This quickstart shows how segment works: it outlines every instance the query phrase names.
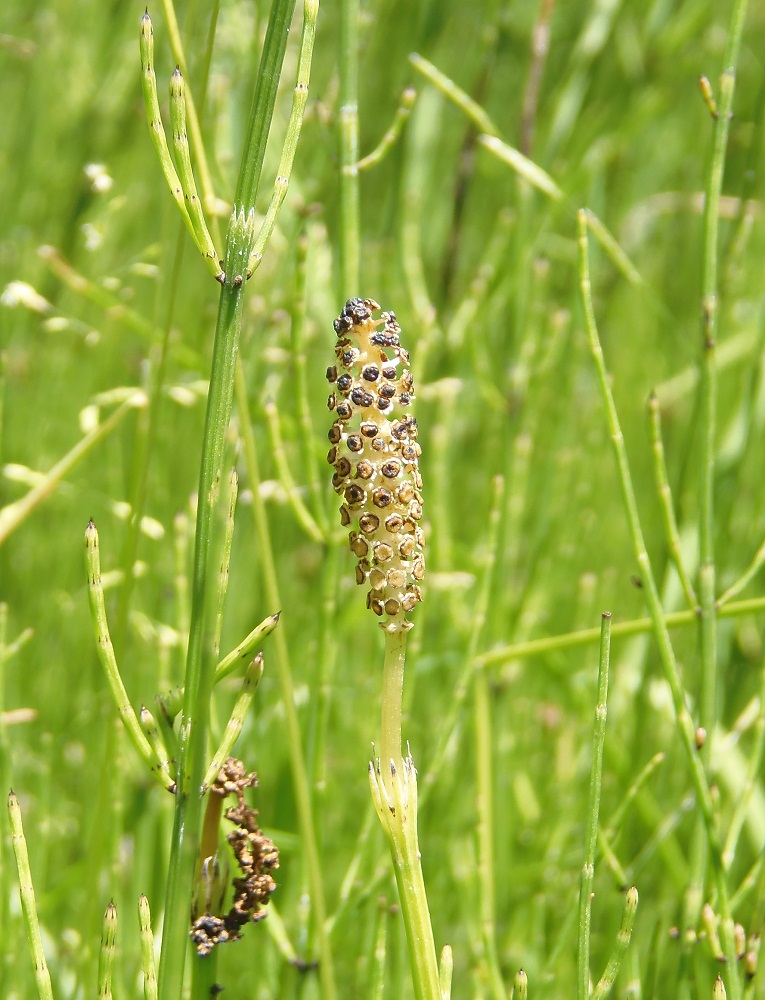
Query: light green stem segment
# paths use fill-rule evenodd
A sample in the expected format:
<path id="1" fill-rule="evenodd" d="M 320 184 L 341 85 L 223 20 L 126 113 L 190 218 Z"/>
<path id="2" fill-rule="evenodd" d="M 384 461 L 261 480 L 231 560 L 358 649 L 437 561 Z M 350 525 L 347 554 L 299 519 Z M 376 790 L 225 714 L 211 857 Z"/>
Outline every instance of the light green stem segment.
<path id="1" fill-rule="evenodd" d="M 50 470 L 42 480 L 20 499 L 4 507 L 0 512 L 0 546 L 14 530 L 15 531 L 38 506 L 51 495 L 67 473 L 105 437 L 113 431 L 130 410 L 146 406 L 147 400 L 145 393 L 137 390 L 110 415 L 106 420 L 87 434 L 58 462 Z"/>
<path id="2" fill-rule="evenodd" d="M 695 727 L 686 703 L 686 698 L 649 557 L 645 545 L 627 454 L 603 356 L 592 303 L 587 232 L 588 213 L 581 209 L 578 215 L 578 231 L 581 295 L 586 327 L 609 432 L 614 449 L 622 496 L 647 605 L 653 622 L 655 638 L 666 680 L 670 689 L 678 731 L 691 774 L 710 849 L 710 857 L 717 889 L 723 939 L 729 966 L 733 1000 L 739 1000 L 742 991 L 737 965 L 730 900 L 715 812 L 706 773 L 696 746 Z"/>
<path id="3" fill-rule="evenodd" d="M 416 91 L 413 87 L 407 87 L 402 93 L 399 105 L 396 111 L 393 122 L 382 138 L 379 144 L 374 150 L 358 161 L 357 166 L 357 171 L 363 171 L 379 164 L 396 143 L 410 114 L 417 96 Z"/>
<path id="4" fill-rule="evenodd" d="M 223 765 L 230 754 L 241 732 L 245 718 L 252 703 L 253 698 L 264 669 L 262 654 L 258 654 L 245 673 L 241 689 L 220 744 L 206 773 L 203 783 L 203 789 L 206 790 L 215 780 Z"/>
<path id="5" fill-rule="evenodd" d="M 195 241 L 207 264 L 208 268 L 216 279 L 221 280 L 222 270 L 204 215 L 191 165 L 189 146 L 186 128 L 186 113 L 185 82 L 180 70 L 176 68 L 171 78 L 170 91 L 170 112 L 173 141 L 179 175 Z"/>
<path id="6" fill-rule="evenodd" d="M 205 260 L 211 274 L 220 282 L 225 278 L 206 225 L 191 168 L 186 131 L 186 108 L 183 78 L 177 68 L 171 83 L 171 116 L 174 140 L 180 177 L 172 160 L 160 112 L 154 63 L 153 25 L 147 11 L 140 21 L 140 50 L 142 69 L 142 86 L 145 110 L 151 136 L 163 173 L 189 232 Z"/>
<path id="7" fill-rule="evenodd" d="M 402 615 L 380 625 L 385 634 L 385 655 L 383 677 L 382 710 L 380 757 L 384 775 L 391 764 L 399 770 L 403 767 L 401 723 L 404 673 L 408 631 L 412 628 L 412 624 Z"/>
<path id="8" fill-rule="evenodd" d="M 279 211 L 286 195 L 288 187 L 308 96 L 311 66 L 319 4 L 318 0 L 305 0 L 303 10 L 303 25 L 296 86 L 294 91 L 292 105 L 273 194 L 266 216 L 257 235 L 247 270 L 248 279 L 261 263 L 265 248 L 271 237 Z"/>
<path id="9" fill-rule="evenodd" d="M 53 1000 L 51 980 L 43 949 L 27 847 L 23 829 L 21 812 L 17 798 L 11 790 L 8 799 L 8 807 L 12 838 L 12 846 L 17 866 L 22 910 L 33 963 L 37 990 L 38 1000 Z"/>
<path id="10" fill-rule="evenodd" d="M 409 754 L 398 767 L 390 763 L 384 765 L 369 763 L 369 777 L 373 800 L 380 820 L 389 842 L 405 929 L 414 989 L 416 1000 L 442 1000 L 441 984 L 418 844 L 417 827 L 417 789 L 416 770 Z"/>
<path id="11" fill-rule="evenodd" d="M 142 728 L 130 701 L 119 671 L 108 627 L 101 576 L 98 533 L 94 523 L 90 521 L 85 532 L 85 548 L 89 603 L 99 659 L 104 670 L 117 709 L 124 726 L 135 748 L 152 775 L 162 786 L 171 791 L 175 790 L 175 783 L 170 774 L 166 756 L 164 764 L 153 749 Z"/>
<path id="12" fill-rule="evenodd" d="M 360 224 L 358 158 L 358 103 L 359 49 L 358 30 L 359 8 L 358 0 L 340 0 L 340 63 L 339 67 L 340 85 L 339 134 L 340 166 L 339 192 L 340 198 L 340 232 L 339 247 L 340 269 L 340 299 L 344 300 L 358 293 L 360 257 Z"/>
<path id="13" fill-rule="evenodd" d="M 144 1000 L 157 1000 L 157 979 L 154 952 L 154 940 L 151 925 L 151 916 L 149 903 L 146 895 L 141 895 L 138 906 L 140 931 L 142 972 L 144 976 Z"/>
<path id="14" fill-rule="evenodd" d="M 602 780 L 603 758 L 607 713 L 608 680 L 610 657 L 610 634 L 611 614 L 607 612 L 602 615 L 597 698 L 593 739 L 586 848 L 580 888 L 580 902 L 577 995 L 578 1000 L 588 1000 L 590 973 L 590 936 L 592 893 L 597 845 L 597 836 Z"/>
<path id="15" fill-rule="evenodd" d="M 638 891 L 633 885 L 626 893 L 625 904 L 621 925 L 617 934 L 617 939 L 613 950 L 606 967 L 592 994 L 592 1000 L 604 1000 L 612 988 L 630 942 L 638 903 Z"/>
<path id="16" fill-rule="evenodd" d="M 104 915 L 101 945 L 99 956 L 98 981 L 98 1000 L 112 1000 L 112 973 L 114 961 L 117 924 L 117 912 L 115 904 L 112 900 L 108 905 Z"/>
<path id="17" fill-rule="evenodd" d="M 417 832 L 417 785 L 415 768 L 410 753 L 404 758 L 401 752 L 401 725 L 403 682 L 407 634 L 412 624 L 402 615 L 381 625 L 385 634 L 385 646 L 381 738 L 381 755 L 376 764 L 370 764 L 369 775 L 373 801 L 390 846 L 406 934 L 416 1000 L 441 1000 L 442 995 L 433 934 L 421 864 Z"/>

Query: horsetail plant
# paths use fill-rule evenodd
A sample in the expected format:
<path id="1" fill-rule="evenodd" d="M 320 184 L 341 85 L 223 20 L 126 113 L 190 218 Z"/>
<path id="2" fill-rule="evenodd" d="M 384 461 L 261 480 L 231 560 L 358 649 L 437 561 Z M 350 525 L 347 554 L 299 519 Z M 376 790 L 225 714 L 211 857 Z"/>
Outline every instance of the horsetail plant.
<path id="1" fill-rule="evenodd" d="M 381 621 L 385 642 L 380 757 L 368 766 L 373 802 L 390 846 L 404 921 L 417 1000 L 439 1000 L 443 997 L 417 839 L 417 781 L 411 753 L 402 756 L 401 719 L 404 669 L 407 635 L 413 624 L 406 617 L 422 599 L 420 584 L 424 577 L 421 476 L 418 462 L 421 452 L 417 439 L 417 423 L 411 412 L 414 390 L 408 352 L 400 344 L 400 328 L 393 312 L 382 312 L 378 320 L 372 314 L 381 308 L 373 299 L 350 298 L 335 322 L 337 363 L 326 370 L 332 390 L 327 405 L 334 418 L 328 435 L 331 446 L 327 457 L 334 470 L 332 485 L 341 498 L 340 523 L 350 528 L 349 547 L 358 560 L 355 572 L 356 584 L 368 586 L 366 605 Z"/>

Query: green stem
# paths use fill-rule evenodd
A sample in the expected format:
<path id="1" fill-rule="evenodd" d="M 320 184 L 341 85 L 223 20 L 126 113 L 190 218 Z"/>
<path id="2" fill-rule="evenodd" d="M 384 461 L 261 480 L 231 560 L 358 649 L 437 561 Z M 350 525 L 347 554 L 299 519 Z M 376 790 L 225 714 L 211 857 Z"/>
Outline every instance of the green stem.
<path id="1" fill-rule="evenodd" d="M 43 949 L 26 841 L 23 829 L 21 811 L 15 794 L 11 791 L 8 797 L 8 806 L 12 838 L 12 845 L 17 867 L 22 911 L 34 967 L 35 978 L 39 1000 L 53 1000 L 51 981 Z"/>
<path id="2" fill-rule="evenodd" d="M 253 234 L 252 218 L 242 211 L 233 215 L 228 235 L 225 265 L 226 281 L 221 292 L 214 344 L 198 492 L 198 507 L 192 580 L 192 612 L 187 656 L 183 711 L 179 742 L 178 787 L 171 854 L 168 876 L 159 982 L 159 1000 L 173 1000 L 181 995 L 192 885 L 201 820 L 201 787 L 206 765 L 210 700 L 215 677 L 215 661 L 213 645 L 215 590 L 213 531 L 219 494 L 224 444 L 232 407 L 234 377 L 243 303 L 243 272 L 251 249 Z"/>
<path id="3" fill-rule="evenodd" d="M 735 945 L 732 938 L 733 923 L 730 910 L 728 890 L 714 808 L 706 772 L 696 745 L 696 729 L 687 706 L 678 666 L 668 633 L 665 617 L 644 539 L 624 441 L 608 377 L 592 304 L 587 235 L 587 213 L 582 209 L 578 214 L 581 295 L 586 327 L 609 432 L 614 450 L 623 502 L 646 601 L 653 623 L 653 629 L 664 674 L 670 689 L 678 731 L 688 764 L 707 836 L 717 890 L 725 948 L 729 959 L 732 1000 L 740 1000 L 740 981 L 735 958 Z"/>
<path id="4" fill-rule="evenodd" d="M 600 634 L 599 628 L 589 628 L 568 633 L 520 642 L 493 650 L 478 657 L 476 663 L 491 665 L 514 660 L 544 655 L 553 651 L 568 649 L 597 642 Z M 765 598 L 754 598 L 747 600 L 725 604 L 719 611 L 719 618 L 732 618 L 765 612 Z M 612 624 L 612 636 L 627 637 L 651 632 L 654 628 L 654 620 L 648 617 Z M 667 630 L 695 624 L 698 620 L 698 612 L 693 609 L 663 614 L 663 621 Z"/>
<path id="5" fill-rule="evenodd" d="M 288 648 L 283 629 L 278 629 L 274 636 L 275 654 L 280 692 L 285 715 L 287 738 L 302 845 L 305 853 L 312 906 L 314 910 L 319 954 L 319 970 L 324 1000 L 335 1000 L 337 992 L 334 976 L 334 963 L 329 939 L 326 906 L 319 849 L 313 815 L 307 770 L 304 757 Z M 247 397 L 243 371 L 240 364 L 237 368 L 237 402 L 245 461 L 253 497 L 252 507 L 267 600 L 275 607 L 281 604 L 274 552 L 260 486 L 261 481 L 254 436 L 247 405 Z"/>
<path id="6" fill-rule="evenodd" d="M 580 901 L 577 992 L 577 1000 L 588 1000 L 590 976 L 590 936 L 592 895 L 592 887 L 594 880 L 599 811 L 601 792 L 607 709 L 608 679 L 610 658 L 611 614 L 607 612 L 602 615 L 597 698 L 593 739 L 585 860 L 582 871 L 580 890 Z"/>
<path id="7" fill-rule="evenodd" d="M 399 771 L 403 766 L 403 758 L 401 750 L 402 736 L 402 708 L 404 672 L 408 632 L 412 625 L 403 616 L 381 625 L 385 634 L 385 651 L 383 675 L 380 757 L 383 775 L 387 774 L 388 768 L 392 765 Z"/>
<path id="8" fill-rule="evenodd" d="M 340 233 L 339 248 L 340 270 L 340 301 L 359 294 L 360 225 L 358 165 L 358 79 L 359 72 L 358 0 L 340 0 L 340 109 L 339 113 L 340 141 Z"/>
<path id="9" fill-rule="evenodd" d="M 260 63 L 233 213 L 227 236 L 224 268 L 226 279 L 221 291 L 216 327 L 200 469 L 192 591 L 192 608 L 179 745 L 178 788 L 166 897 L 159 984 L 159 1000 L 175 1000 L 182 995 L 193 878 L 201 827 L 201 787 L 206 765 L 210 701 L 215 675 L 215 659 L 212 642 L 214 597 L 213 530 L 222 466 L 223 450 L 231 412 L 243 302 L 244 276 L 254 240 L 252 209 L 260 178 L 295 0 L 274 0 Z"/>

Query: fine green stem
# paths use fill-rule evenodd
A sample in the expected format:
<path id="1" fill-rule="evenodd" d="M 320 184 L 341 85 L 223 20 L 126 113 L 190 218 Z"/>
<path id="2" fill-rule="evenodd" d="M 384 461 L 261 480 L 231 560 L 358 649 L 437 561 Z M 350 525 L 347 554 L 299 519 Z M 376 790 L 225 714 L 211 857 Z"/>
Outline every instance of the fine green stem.
<path id="1" fill-rule="evenodd" d="M 729 957 L 732 1000 L 740 1000 L 740 984 L 732 935 L 733 924 L 729 904 L 729 896 L 714 808 L 706 773 L 696 745 L 696 730 L 686 703 L 686 698 L 649 557 L 645 546 L 625 444 L 612 394 L 596 324 L 591 294 L 587 233 L 587 213 L 583 210 L 578 213 L 580 278 L 581 297 L 592 358 L 595 364 L 599 388 L 616 461 L 621 491 L 636 560 L 664 673 L 670 689 L 677 727 L 696 793 L 708 840 L 723 926 L 726 953 Z"/>
<path id="2" fill-rule="evenodd" d="M 417 790 L 416 773 L 412 759 L 409 753 L 398 768 L 392 761 L 381 765 L 380 759 L 369 765 L 369 778 L 373 801 L 381 823 L 389 842 L 407 941 L 415 1000 L 442 1000 L 438 965 L 422 869 L 417 830 Z"/>
<path id="3" fill-rule="evenodd" d="M 358 108 L 359 40 L 358 34 L 359 6 L 358 0 L 340 0 L 340 104 L 339 117 L 340 195 L 339 288 L 341 301 L 359 293 L 360 227 L 358 160 Z"/>
<path id="4" fill-rule="evenodd" d="M 716 578 L 714 543 L 714 477 L 717 425 L 717 388 L 716 345 L 719 309 L 717 289 L 720 200 L 734 91 L 736 66 L 742 36 L 747 5 L 746 0 L 736 0 L 725 52 L 717 115 L 714 121 L 713 145 L 705 191 L 702 256 L 702 324 L 703 352 L 701 368 L 701 415 L 702 433 L 699 532 L 699 582 L 701 617 L 700 639 L 702 672 L 700 720 L 708 735 L 708 740 L 703 752 L 707 763 L 712 759 L 712 743 L 717 716 L 717 632 L 715 598 Z"/>
<path id="5" fill-rule="evenodd" d="M 592 994 L 592 1000 L 603 1000 L 611 990 L 613 986 L 630 942 L 636 912 L 638 904 L 638 890 L 633 886 L 626 892 L 624 912 L 614 948 L 605 969 Z"/>
<path id="6" fill-rule="evenodd" d="M 108 905 L 104 915 L 98 970 L 98 1000 L 112 1000 L 112 974 L 114 962 L 117 924 L 117 911 L 114 903 L 112 900 Z"/>
<path id="7" fill-rule="evenodd" d="M 486 969 L 494 1000 L 504 1000 L 507 993 L 502 977 L 497 951 L 496 930 L 494 832 L 494 790 L 495 784 L 493 724 L 488 673 L 486 667 L 476 667 L 474 678 L 474 735 L 476 747 L 476 768 L 478 864 L 482 935 Z M 496 477 L 493 486 L 493 498 L 486 549 L 489 554 L 478 599 L 471 620 L 470 640 L 467 655 L 468 662 L 475 663 L 478 646 L 482 639 L 488 612 L 498 543 L 501 512 L 505 509 L 504 496 L 504 477 Z"/>
<path id="8" fill-rule="evenodd" d="M 157 978 L 154 954 L 154 940 L 151 925 L 151 916 L 149 903 L 146 895 L 141 895 L 138 903 L 141 947 L 141 965 L 144 978 L 144 1000 L 157 1000 Z"/>
<path id="9" fill-rule="evenodd" d="M 87 434 L 64 456 L 54 465 L 39 483 L 20 499 L 0 509 L 0 545 L 24 522 L 37 507 L 53 493 L 61 481 L 81 459 L 85 457 L 95 446 L 115 429 L 130 410 L 145 406 L 147 401 L 144 393 L 137 390 L 105 420 Z"/>
<path id="10" fill-rule="evenodd" d="M 201 819 L 201 787 L 206 765 L 210 702 L 215 675 L 212 610 L 214 603 L 213 529 L 216 515 L 225 439 L 232 407 L 234 376 L 243 304 L 243 272 L 251 249 L 253 234 L 252 215 L 234 213 L 228 234 L 225 264 L 226 282 L 221 291 L 214 345 L 198 491 L 198 506 L 192 579 L 192 603 L 182 719 L 179 739 L 178 790 L 167 888 L 159 983 L 159 998 L 169 1000 L 181 995 L 188 930 L 191 891 Z"/>
<path id="11" fill-rule="evenodd" d="M 314 822 L 308 777 L 295 701 L 295 692 L 289 655 L 284 633 L 281 628 L 275 634 L 275 655 L 280 692 L 285 715 L 287 742 L 295 791 L 295 797 L 303 849 L 306 857 L 307 875 L 317 931 L 319 958 L 319 970 L 324 1000 L 335 1000 L 337 993 L 334 975 L 334 965 L 327 924 L 327 913 L 318 842 Z M 264 504 L 260 489 L 261 480 L 253 430 L 247 405 L 247 397 L 243 371 L 240 364 L 236 371 L 237 387 L 237 403 L 244 456 L 253 499 L 252 509 L 267 599 L 275 607 L 281 603 L 273 546 Z"/>
<path id="12" fill-rule="evenodd" d="M 8 797 L 8 807 L 12 839 L 12 845 L 17 867 L 22 911 L 34 967 L 37 992 L 39 1000 L 53 1000 L 51 980 L 43 949 L 38 916 L 26 842 L 19 803 L 12 790 Z"/>
<path id="13" fill-rule="evenodd" d="M 402 93 L 399 105 L 395 113 L 393 123 L 383 136 L 379 144 L 374 150 L 358 161 L 357 168 L 359 172 L 378 165 L 390 151 L 398 139 L 405 124 L 409 117 L 416 98 L 416 92 L 414 88 L 408 86 Z"/>
<path id="14" fill-rule="evenodd" d="M 611 623 L 611 614 L 607 612 L 602 615 L 597 692 L 593 737 L 585 857 L 580 884 L 577 1000 L 588 1000 L 590 979 L 590 938 L 591 914 L 600 803 L 607 713 L 608 680 L 610 659 Z"/>
<path id="15" fill-rule="evenodd" d="M 408 631 L 413 625 L 402 617 L 381 625 L 385 634 L 385 652 L 383 674 L 380 755 L 384 780 L 390 765 L 399 770 L 403 767 L 403 758 L 401 749 L 402 737 L 402 707 L 404 672 Z"/>
<path id="16" fill-rule="evenodd" d="M 518 659 L 541 656 L 553 651 L 576 648 L 581 645 L 594 644 L 599 640 L 600 628 L 589 628 L 563 634 L 524 641 L 495 649 L 479 656 L 478 662 L 484 664 L 498 664 Z M 755 598 L 726 604 L 719 611 L 719 618 L 730 618 L 750 615 L 765 611 L 765 598 Z M 655 626 L 652 618 L 643 618 L 612 624 L 612 636 L 633 636 L 652 632 Z M 663 622 L 667 629 L 686 627 L 698 623 L 698 612 L 694 609 L 663 614 Z"/>
<path id="17" fill-rule="evenodd" d="M 679 534 L 675 517 L 665 461 L 661 427 L 661 419 L 658 398 L 653 392 L 649 398 L 650 430 L 654 461 L 654 477 L 661 508 L 665 537 L 670 556 L 677 572 L 686 599 L 691 608 L 696 609 L 698 603 L 691 579 L 685 567 L 682 555 Z"/>
<path id="18" fill-rule="evenodd" d="M 244 277 L 254 241 L 253 206 L 260 178 L 295 0 L 276 0 L 272 6 L 254 96 L 236 194 L 234 211 L 227 235 L 224 268 L 226 281 L 221 290 L 214 342 L 200 470 L 192 582 L 192 603 L 182 717 L 179 742 L 178 786 L 166 897 L 158 995 L 161 1000 L 176 1000 L 182 993 L 193 878 L 201 828 L 201 787 L 206 767 L 210 703 L 215 674 L 212 610 L 214 601 L 213 528 L 219 491 L 224 445 L 231 413 L 243 300 Z"/>

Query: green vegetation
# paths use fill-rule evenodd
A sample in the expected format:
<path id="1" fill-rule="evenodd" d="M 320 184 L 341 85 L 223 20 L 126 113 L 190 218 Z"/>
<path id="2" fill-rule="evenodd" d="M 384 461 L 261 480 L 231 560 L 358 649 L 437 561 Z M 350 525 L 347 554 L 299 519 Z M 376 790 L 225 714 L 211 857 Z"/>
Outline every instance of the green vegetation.
<path id="1" fill-rule="evenodd" d="M 142 5 L 9 0 L 0 40 L 5 109 L 0 164 L 0 787 L 12 793 L 0 843 L 0 993 L 4 998 L 139 997 L 209 996 L 338 1000 L 451 997 L 481 1000 L 607 997 L 754 1000 L 765 996 L 756 956 L 765 917 L 765 595 L 763 229 L 764 10 L 743 0 L 591 4 L 321 3 L 312 2 L 158 3 L 142 21 Z M 364 602 L 330 480 L 326 369 L 335 363 L 333 321 L 351 296 L 370 297 L 397 314 L 415 385 L 427 566 L 421 605 L 385 614 L 414 628 L 382 632 Z M 269 914 L 200 959 L 188 939 L 190 913 L 228 911 L 234 856 L 203 866 L 221 827 L 256 840 L 272 866 L 247 912 Z M 227 771 L 237 818 L 225 820 L 215 774 L 232 748 L 245 767 Z"/>

